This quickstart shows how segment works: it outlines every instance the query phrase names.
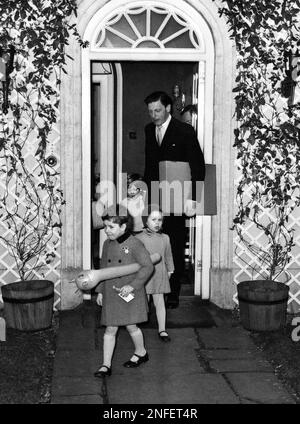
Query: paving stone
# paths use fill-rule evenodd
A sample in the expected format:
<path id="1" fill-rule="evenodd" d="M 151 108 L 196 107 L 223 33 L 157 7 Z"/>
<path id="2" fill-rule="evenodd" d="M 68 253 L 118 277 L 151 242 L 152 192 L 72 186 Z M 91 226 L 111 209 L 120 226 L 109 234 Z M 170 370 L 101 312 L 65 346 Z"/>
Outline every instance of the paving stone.
<path id="1" fill-rule="evenodd" d="M 91 376 L 99 365 L 102 355 L 98 351 L 92 350 L 88 352 L 81 350 L 64 350 L 60 349 L 56 352 L 55 359 L 55 363 L 53 375 L 56 376 Z"/>
<path id="2" fill-rule="evenodd" d="M 63 396 L 79 396 L 88 395 L 86 396 L 95 395 L 100 396 L 101 392 L 102 379 L 96 379 L 94 376 L 88 377 L 59 376 L 55 378 L 54 377 L 52 385 L 53 401 L 57 398 Z"/>
<path id="3" fill-rule="evenodd" d="M 169 329 L 168 332 L 171 339 L 171 343 L 164 343 L 159 339 L 158 335 L 157 330 L 151 329 L 143 329 L 144 338 L 145 346 L 147 350 L 152 349 L 179 349 L 183 347 L 193 350 L 199 347 L 194 330 L 185 328 L 183 329 Z M 126 329 L 120 328 L 117 335 L 116 346 L 116 352 L 120 349 L 128 351 L 132 351 L 134 347 L 131 339 Z M 103 332 L 99 332 L 98 335 L 99 350 L 101 350 L 103 345 Z"/>
<path id="4" fill-rule="evenodd" d="M 180 295 L 179 307 L 174 309 L 167 309 L 167 328 L 210 328 L 216 326 L 216 324 L 211 313 L 208 305 L 203 302 L 198 296 L 184 296 Z M 153 309 L 150 315 L 150 323 L 156 325 L 156 319 L 155 312 Z"/>
<path id="5" fill-rule="evenodd" d="M 81 329 L 61 327 L 59 330 L 57 338 L 57 346 L 63 349 L 86 350 L 90 351 L 95 349 L 95 333 L 93 329 Z"/>
<path id="6" fill-rule="evenodd" d="M 203 342 L 205 349 L 215 348 L 219 348 L 223 349 L 226 348 L 247 350 L 248 349 L 257 350 L 254 344 L 245 330 L 238 328 L 227 328 L 221 328 L 197 329 L 200 339 Z"/>
<path id="7" fill-rule="evenodd" d="M 128 369 L 123 367 L 123 363 L 128 360 L 129 360 L 133 353 L 132 349 L 127 351 L 121 350 L 116 350 L 113 360 L 113 374 L 127 375 L 131 373 L 141 374 L 141 378 L 148 379 L 148 376 L 154 373 L 165 376 L 169 374 L 175 374 L 179 376 L 186 373 L 186 368 L 190 372 L 205 372 L 198 360 L 195 350 L 184 347 L 178 348 L 180 347 L 173 348 L 170 343 L 161 344 L 161 350 L 153 348 L 148 350 L 150 360 L 136 369 Z"/>
<path id="8" fill-rule="evenodd" d="M 97 395 L 85 395 L 81 396 L 61 396 L 57 397 L 53 400 L 52 404 L 103 404 L 101 397 Z"/>
<path id="9" fill-rule="evenodd" d="M 255 353 L 251 350 L 229 349 L 200 349 L 199 352 L 201 355 L 208 359 L 244 359 L 256 357 L 259 357 L 259 352 Z"/>
<path id="10" fill-rule="evenodd" d="M 156 331 L 147 331 L 145 335 L 146 347 L 150 357 L 150 359 L 145 366 L 150 367 L 150 372 L 166 373 L 171 372 L 180 372 L 181 368 L 185 369 L 188 363 L 188 367 L 198 372 L 203 372 L 203 369 L 198 361 L 196 347 L 199 345 L 190 336 L 193 332 L 185 331 L 173 331 L 173 335 L 170 331 L 172 339 L 170 343 L 163 343 L 158 337 Z M 126 331 L 120 331 L 118 335 L 113 361 L 114 374 L 117 372 L 122 374 L 124 370 L 123 363 L 131 358 L 134 352 L 134 346 L 129 336 Z M 102 342 L 101 340 L 100 353 L 100 363 L 102 356 Z"/>
<path id="11" fill-rule="evenodd" d="M 221 328 L 174 328 L 168 329 L 172 341 L 164 344 L 158 339 L 157 328 L 142 328 L 146 346 L 150 356 L 150 360 L 136 369 L 123 368 L 122 364 L 131 357 L 134 350 L 131 338 L 124 327 L 119 330 L 112 368 L 114 374 L 104 380 L 94 378 L 93 373 L 101 363 L 104 327 L 93 329 L 93 308 L 83 313 L 81 309 L 64 314 L 59 328 L 52 389 L 51 403 L 102 403 L 104 398 L 110 404 L 184 404 L 295 403 L 293 399 L 283 387 L 273 372 L 269 372 L 268 364 L 262 361 L 260 353 L 250 338 L 249 332 L 241 328 L 230 328 L 226 326 Z M 211 373 L 202 367 L 197 357 L 199 353 L 220 373 Z M 109 397 L 102 398 L 102 392 Z M 260 368 L 263 372 L 257 372 Z"/>
<path id="12" fill-rule="evenodd" d="M 214 360 L 208 361 L 211 367 L 218 372 L 251 372 L 249 371 L 258 372 L 256 371 L 265 372 L 271 372 L 274 370 L 268 362 L 263 360 L 241 359 L 224 359 L 222 360 Z"/>
<path id="13" fill-rule="evenodd" d="M 60 328 L 61 327 L 71 328 L 75 328 L 79 329 L 82 328 L 82 308 L 80 305 L 79 307 L 73 310 L 61 311 L 59 315 Z"/>
<path id="14" fill-rule="evenodd" d="M 295 402 L 273 373 L 262 373 L 258 372 L 256 373 L 226 373 L 226 376 L 232 385 L 232 386 L 242 399 L 258 403 L 269 404 L 286 404 L 295 403 Z"/>
<path id="15" fill-rule="evenodd" d="M 197 341 L 197 336 L 193 328 L 179 328 L 175 329 L 167 329 L 167 330 L 172 342 L 168 343 L 170 347 L 175 348 L 184 346 L 192 349 L 199 348 L 199 345 Z M 158 338 L 158 331 L 155 329 L 143 329 L 144 336 L 145 338 L 145 342 L 152 348 L 156 348 L 161 349 L 162 344 L 165 344 Z"/>
<path id="16" fill-rule="evenodd" d="M 203 374 L 186 371 L 185 374 L 178 375 L 178 373 L 172 375 L 171 372 L 168 376 L 156 374 L 148 374 L 146 382 L 143 375 L 139 373 L 124 375 L 112 375 L 107 381 L 107 388 L 109 403 L 114 404 L 170 404 L 174 405 L 179 404 L 236 404 L 240 402 L 221 375 L 215 374 Z"/>
<path id="17" fill-rule="evenodd" d="M 60 311 L 59 317 L 61 326 L 72 328 L 87 328 L 91 326 L 94 327 L 96 319 L 96 314 L 98 311 L 97 307 L 89 301 L 85 301 L 74 309 L 68 310 Z"/>

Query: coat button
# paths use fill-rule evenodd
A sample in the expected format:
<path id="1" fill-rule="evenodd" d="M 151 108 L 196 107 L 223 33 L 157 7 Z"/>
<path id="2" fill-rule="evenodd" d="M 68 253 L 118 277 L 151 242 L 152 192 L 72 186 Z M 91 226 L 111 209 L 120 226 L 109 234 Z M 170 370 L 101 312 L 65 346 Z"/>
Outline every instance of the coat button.
<path id="1" fill-rule="evenodd" d="M 117 261 L 120 263 L 123 261 L 120 259 Z"/>
<path id="2" fill-rule="evenodd" d="M 111 261 L 111 259 L 108 259 L 108 263 L 112 262 Z"/>

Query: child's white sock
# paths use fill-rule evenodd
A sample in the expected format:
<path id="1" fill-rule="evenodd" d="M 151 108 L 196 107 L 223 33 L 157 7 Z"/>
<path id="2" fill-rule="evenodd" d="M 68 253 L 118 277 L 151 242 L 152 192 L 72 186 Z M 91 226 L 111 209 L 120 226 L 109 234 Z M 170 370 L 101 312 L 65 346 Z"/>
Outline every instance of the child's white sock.
<path id="1" fill-rule="evenodd" d="M 154 295 L 153 297 L 156 310 L 156 314 L 158 325 L 158 332 L 165 331 L 166 319 L 166 312 L 163 294 L 159 295 Z"/>
<path id="2" fill-rule="evenodd" d="M 116 337 L 115 335 L 108 334 L 104 334 L 103 341 L 103 365 L 105 365 L 109 367 L 111 367 L 111 363 L 115 345 Z"/>
<path id="3" fill-rule="evenodd" d="M 131 337 L 135 347 L 135 353 L 140 356 L 144 356 L 146 353 L 146 351 L 144 345 L 143 335 L 142 331 L 138 328 L 132 331 L 129 331 L 129 333 Z M 130 359 L 133 361 L 137 361 L 138 358 L 134 356 Z"/>

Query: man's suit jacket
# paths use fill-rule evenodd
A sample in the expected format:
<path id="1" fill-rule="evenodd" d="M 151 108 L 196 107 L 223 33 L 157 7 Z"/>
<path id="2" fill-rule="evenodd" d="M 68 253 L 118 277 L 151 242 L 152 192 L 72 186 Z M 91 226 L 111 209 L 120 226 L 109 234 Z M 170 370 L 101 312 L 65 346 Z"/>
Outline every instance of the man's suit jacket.
<path id="1" fill-rule="evenodd" d="M 182 122 L 172 117 L 165 133 L 164 137 L 160 146 L 159 145 L 156 138 L 155 127 L 153 123 L 146 125 L 145 130 L 145 171 L 144 178 L 150 190 L 151 185 L 151 181 L 159 181 L 159 162 L 163 161 L 188 162 L 190 166 L 192 185 L 192 198 L 196 200 L 196 181 L 204 181 L 205 177 L 205 166 L 204 157 L 196 136 L 194 128 L 190 125 Z"/>

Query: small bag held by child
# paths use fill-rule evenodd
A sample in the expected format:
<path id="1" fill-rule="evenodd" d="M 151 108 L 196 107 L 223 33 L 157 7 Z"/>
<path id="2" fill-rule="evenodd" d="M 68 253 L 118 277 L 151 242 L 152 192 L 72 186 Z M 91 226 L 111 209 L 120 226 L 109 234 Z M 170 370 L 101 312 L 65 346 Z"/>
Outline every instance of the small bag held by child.
<path id="1" fill-rule="evenodd" d="M 129 302 L 134 299 L 134 294 L 132 293 L 130 293 L 126 296 L 121 293 L 119 288 L 118 288 L 114 286 L 113 285 L 113 289 L 117 291 L 119 296 L 125 301 L 128 303 Z"/>
<path id="2" fill-rule="evenodd" d="M 134 295 L 130 293 L 126 296 L 125 297 L 122 293 L 118 293 L 118 294 L 124 301 L 129 302 L 134 299 Z"/>

